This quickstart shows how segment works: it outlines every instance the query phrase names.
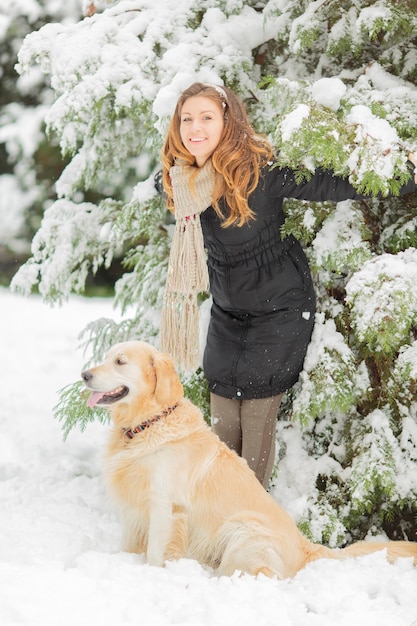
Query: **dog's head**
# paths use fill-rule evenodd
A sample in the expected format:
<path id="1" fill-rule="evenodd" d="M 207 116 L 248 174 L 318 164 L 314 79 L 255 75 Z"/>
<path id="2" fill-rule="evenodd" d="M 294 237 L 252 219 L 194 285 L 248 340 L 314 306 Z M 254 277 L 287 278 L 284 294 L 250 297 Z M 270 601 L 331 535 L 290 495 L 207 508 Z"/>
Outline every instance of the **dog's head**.
<path id="1" fill-rule="evenodd" d="M 114 345 L 107 354 L 102 364 L 82 372 L 81 376 L 86 387 L 92 392 L 87 403 L 89 407 L 102 406 L 112 409 L 124 409 L 128 414 L 133 410 L 137 413 L 168 408 L 173 405 L 183 397 L 183 389 L 172 360 L 168 354 L 162 353 L 149 344 L 141 341 L 129 341 Z"/>

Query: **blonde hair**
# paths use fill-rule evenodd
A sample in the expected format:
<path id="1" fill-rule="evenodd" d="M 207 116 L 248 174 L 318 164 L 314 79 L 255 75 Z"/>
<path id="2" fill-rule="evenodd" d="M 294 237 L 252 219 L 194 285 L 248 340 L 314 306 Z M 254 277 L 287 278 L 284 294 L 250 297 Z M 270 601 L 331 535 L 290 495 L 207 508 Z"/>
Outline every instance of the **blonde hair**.
<path id="1" fill-rule="evenodd" d="M 248 197 L 257 187 L 259 180 L 259 170 L 266 165 L 273 155 L 272 146 L 265 137 L 256 134 L 249 123 L 244 105 L 230 88 L 200 83 L 194 83 L 182 93 L 178 100 L 174 114 L 171 120 L 162 153 L 163 171 L 163 185 L 168 197 L 168 207 L 172 212 L 174 207 L 172 185 L 169 174 L 170 170 L 177 158 L 189 165 L 196 165 L 195 158 L 183 145 L 180 134 L 181 111 L 186 99 L 196 96 L 205 96 L 216 102 L 224 110 L 224 126 L 220 141 L 211 157 L 214 170 L 218 173 L 212 199 L 212 205 L 219 217 L 224 220 L 222 225 L 226 227 L 234 224 L 241 226 L 255 217 L 248 204 Z M 230 209 L 230 214 L 224 217 L 219 202 L 222 197 Z"/>

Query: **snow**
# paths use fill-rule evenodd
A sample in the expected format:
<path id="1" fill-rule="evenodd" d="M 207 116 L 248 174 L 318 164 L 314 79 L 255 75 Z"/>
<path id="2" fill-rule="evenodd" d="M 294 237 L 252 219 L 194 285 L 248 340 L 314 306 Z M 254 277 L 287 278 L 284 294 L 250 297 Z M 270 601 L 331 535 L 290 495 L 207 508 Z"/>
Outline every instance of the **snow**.
<path id="1" fill-rule="evenodd" d="M 390 333 L 390 338 L 395 344 L 395 333 L 407 333 L 411 323 L 416 318 L 417 294 L 417 249 L 410 248 L 395 255 L 384 253 L 365 262 L 362 268 L 353 275 L 346 285 L 346 301 L 352 308 L 352 322 L 355 326 L 359 337 L 363 338 L 367 332 L 383 327 L 391 319 L 397 319 L 396 330 L 392 329 Z"/>
<path id="2" fill-rule="evenodd" d="M 339 78 L 322 78 L 314 82 L 312 89 L 312 95 L 314 100 L 321 105 L 326 106 L 335 111 L 339 108 L 341 98 L 346 94 L 346 86 Z"/>
<path id="3" fill-rule="evenodd" d="M 21 207 L 22 211 L 30 207 L 35 197 L 35 190 L 25 192 L 21 190 L 15 177 L 10 174 L 4 174 L 0 176 L 0 221 L 1 225 L 0 238 L 0 244 L 6 245 L 15 250 L 19 244 L 17 241 L 17 236 L 23 227 L 24 221 L 24 216 L 21 211 L 10 211 L 11 206 Z M 20 242 L 20 246 L 26 251 L 29 247 L 29 243 L 25 242 Z"/>
<path id="4" fill-rule="evenodd" d="M 280 581 L 246 575 L 218 578 L 195 562 L 188 560 L 170 563 L 164 569 L 147 566 L 142 556 L 118 552 L 119 526 L 117 517 L 105 494 L 101 476 L 101 457 L 109 428 L 93 422 L 84 433 L 74 430 L 64 442 L 60 423 L 52 417 L 58 390 L 78 379 L 85 359 L 78 348 L 77 336 L 90 320 L 113 314 L 110 300 L 73 297 L 60 308 L 49 308 L 35 295 L 24 299 L 0 288 L 1 323 L 0 328 L 2 398 L 0 414 L 0 623 L 4 626 L 31 626 L 144 625 L 245 626 L 278 624 L 284 626 L 351 626 L 356 622 L 374 626 L 410 626 L 417 623 L 417 571 L 407 558 L 390 566 L 382 553 L 344 561 L 319 561 L 310 565 L 291 580 Z M 300 497 L 293 486 L 304 472 L 299 462 L 287 467 L 294 474 L 284 476 L 288 500 Z"/>
<path id="5" fill-rule="evenodd" d="M 312 243 L 312 258 L 318 267 L 331 267 L 342 273 L 348 266 L 350 271 L 361 268 L 363 264 L 371 255 L 369 243 L 363 240 L 366 229 L 363 216 L 352 201 L 349 200 L 337 203 L 336 208 L 324 221 L 321 229 Z"/>
<path id="6" fill-rule="evenodd" d="M 296 109 L 287 115 L 284 119 L 282 123 L 282 130 L 281 132 L 283 141 L 288 141 L 291 139 L 291 135 L 299 129 L 304 119 L 308 118 L 310 111 L 310 106 L 303 104 L 299 104 Z"/>

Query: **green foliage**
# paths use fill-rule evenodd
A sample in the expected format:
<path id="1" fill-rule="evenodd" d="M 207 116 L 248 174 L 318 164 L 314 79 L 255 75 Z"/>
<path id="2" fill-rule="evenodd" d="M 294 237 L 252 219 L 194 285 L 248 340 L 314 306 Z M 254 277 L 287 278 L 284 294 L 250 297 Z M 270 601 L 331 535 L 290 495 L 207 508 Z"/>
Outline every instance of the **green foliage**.
<path id="1" fill-rule="evenodd" d="M 261 130 L 271 134 L 277 153 L 277 164 L 283 166 L 289 165 L 298 171 L 300 179 L 309 177 L 310 173 L 319 167 L 332 170 L 335 174 L 347 177 L 362 194 L 374 196 L 397 195 L 401 186 L 411 177 L 400 147 L 396 133 L 405 140 L 410 137 L 410 132 L 417 134 L 417 106 L 410 93 L 399 103 L 394 103 L 392 97 L 388 97 L 386 103 L 382 95 L 370 94 L 372 86 L 349 89 L 335 78 L 323 83 L 310 84 L 280 79 L 268 80 L 268 89 L 262 82 L 258 97 L 261 107 L 256 119 L 262 118 Z M 326 89 L 339 90 L 340 98 L 333 100 L 330 107 L 320 103 Z M 406 129 L 403 124 L 405 115 L 411 122 Z M 390 125 L 396 129 L 394 134 Z"/>
<path id="2" fill-rule="evenodd" d="M 315 3 L 306 1 L 291 0 L 284 5 L 273 3 L 266 9 L 265 13 L 281 19 L 278 37 L 283 53 L 277 64 L 281 75 L 285 73 L 286 64 L 291 65 L 295 54 L 311 74 L 319 65 L 323 76 L 337 75 L 341 70 L 352 70 L 377 58 L 381 64 L 391 69 L 393 63 L 407 74 L 414 71 L 415 59 L 409 55 L 416 29 L 416 20 L 415 0 L 356 1 L 330 2 Z M 406 56 L 410 62 L 404 64 Z"/>
<path id="3" fill-rule="evenodd" d="M 299 529 L 312 541 L 326 544 L 331 547 L 336 547 L 346 542 L 346 538 L 347 530 L 340 518 L 340 514 L 339 510 L 332 507 L 329 501 L 323 498 L 311 504 L 308 513 L 308 517 L 302 518 L 298 524 Z"/>
<path id="4" fill-rule="evenodd" d="M 103 237 L 103 232 L 108 228 L 117 207 L 109 203 L 97 206 L 91 203 L 76 204 L 65 199 L 55 202 L 45 213 L 42 226 L 32 241 L 32 256 L 26 264 L 21 267 L 12 282 L 13 289 L 28 294 L 36 283 L 40 292 L 46 302 L 63 302 L 71 292 L 80 293 L 84 291 L 87 277 L 91 270 L 94 274 L 100 266 L 109 267 L 118 243 Z"/>
<path id="5" fill-rule="evenodd" d="M 347 146 L 353 141 L 353 130 L 340 123 L 334 113 L 327 109 L 318 107 L 312 102 L 310 107 L 300 103 L 298 111 L 301 116 L 305 116 L 298 129 L 299 135 L 294 142 L 293 132 L 288 136 L 282 133 L 283 123 L 277 127 L 274 139 L 279 156 L 279 164 L 293 163 L 305 164 L 306 155 L 316 164 L 326 169 L 333 169 L 335 173 L 347 175 L 349 173 L 346 163 Z M 297 108 L 294 113 L 287 114 L 293 116 L 297 112 Z M 289 121 L 286 116 L 283 121 Z M 306 166 L 306 172 L 310 169 Z"/>
<path id="6" fill-rule="evenodd" d="M 312 341 L 309 347 L 301 377 L 302 387 L 293 402 L 293 418 L 298 420 L 305 426 L 317 417 L 327 411 L 347 411 L 354 400 L 356 392 L 355 383 L 356 364 L 352 353 L 346 344 L 341 334 L 337 331 L 333 320 L 324 320 L 322 316 L 317 316 Z"/>
<path id="7" fill-rule="evenodd" d="M 389 397 L 392 406 L 402 405 L 410 407 L 417 395 L 417 342 L 415 341 L 410 345 L 405 345 L 400 348 L 398 356 L 392 369 L 392 375 L 388 385 Z"/>
<path id="8" fill-rule="evenodd" d="M 413 21 L 410 17 L 411 3 L 399 0 L 401 2 L 388 2 L 386 10 L 381 7 L 379 16 L 377 11 L 366 14 L 367 19 L 362 21 L 361 28 L 362 33 L 372 41 L 389 41 L 403 39 L 411 35 L 415 32 L 413 28 Z"/>
<path id="9" fill-rule="evenodd" d="M 412 217 L 409 215 L 401 216 L 396 220 L 397 221 L 385 230 L 381 238 L 381 242 L 384 246 L 385 250 L 389 252 L 396 253 L 408 248 L 417 248 L 417 215 Z"/>
<path id="10" fill-rule="evenodd" d="M 97 421 L 103 424 L 108 424 L 108 411 L 97 407 L 93 409 L 88 408 L 86 403 L 89 393 L 80 380 L 63 388 L 60 392 L 59 400 L 53 410 L 55 418 L 62 422 L 62 427 L 65 440 L 73 428 L 78 427 L 82 432 L 87 428 L 88 424 Z"/>
<path id="11" fill-rule="evenodd" d="M 374 354 L 378 358 L 390 357 L 400 349 L 401 345 L 408 343 L 410 330 L 417 321 L 417 258 L 415 250 L 411 249 L 404 253 L 400 253 L 396 256 L 385 254 L 368 261 L 350 280 L 346 287 L 347 296 L 346 301 L 351 310 L 351 324 L 356 333 L 357 339 L 360 343 L 365 345 L 368 352 Z"/>
<path id="12" fill-rule="evenodd" d="M 201 368 L 198 368 L 193 374 L 183 375 L 181 382 L 183 384 L 185 396 L 200 408 L 206 421 L 209 425 L 211 424 L 210 411 L 210 396 L 207 381 Z"/>
<path id="13" fill-rule="evenodd" d="M 349 490 L 351 502 L 351 515 L 370 515 L 382 502 L 391 500 L 395 494 L 396 476 L 395 451 L 397 443 L 389 423 L 387 415 L 383 411 L 375 410 L 364 419 L 352 424 L 352 468 L 349 483 Z"/>
<path id="14" fill-rule="evenodd" d="M 48 22 L 58 22 L 63 19 L 76 22 L 81 14 L 81 7 L 73 5 L 73 16 L 67 3 L 36 2 L 19 6 L 14 3 L 3 3 L 1 9 L 0 54 L 0 72 L 1 78 L 0 103 L 0 197 L 6 200 L 0 208 L 0 220 L 2 227 L 0 234 L 0 247 L 3 259 L 6 251 L 15 269 L 16 263 L 30 256 L 30 242 L 39 227 L 44 207 L 55 198 L 54 184 L 65 166 L 56 141 L 46 140 L 44 117 L 48 102 L 51 102 L 51 89 L 47 81 L 37 74 L 28 82 L 19 80 L 15 67 L 18 51 L 27 35 Z M 11 216 L 14 227 L 10 233 L 7 225 Z M 5 277 L 2 263 L 2 283 Z M 7 285 L 12 276 L 7 276 Z"/>
<path id="15" fill-rule="evenodd" d="M 126 318 L 119 322 L 109 318 L 102 318 L 89 322 L 79 335 L 80 345 L 83 349 L 85 353 L 90 353 L 91 357 L 88 363 L 91 364 L 91 358 L 96 362 L 100 362 L 113 344 L 136 339 L 140 339 L 140 335 L 138 334 L 139 320 L 135 315 L 129 318 Z"/>
<path id="16" fill-rule="evenodd" d="M 351 274 L 361 268 L 366 261 L 373 257 L 368 241 L 371 237 L 371 233 L 366 224 L 359 204 L 348 202 L 340 202 L 321 224 L 321 231 L 317 233 L 312 246 L 310 258 L 312 267 L 316 272 L 322 269 L 339 274 Z"/>
<path id="17" fill-rule="evenodd" d="M 302 242 L 306 245 L 311 243 L 315 237 L 326 217 L 334 211 L 334 203 L 325 202 L 321 203 L 309 202 L 287 199 L 284 206 L 286 218 L 281 230 L 282 238 L 292 235 Z"/>

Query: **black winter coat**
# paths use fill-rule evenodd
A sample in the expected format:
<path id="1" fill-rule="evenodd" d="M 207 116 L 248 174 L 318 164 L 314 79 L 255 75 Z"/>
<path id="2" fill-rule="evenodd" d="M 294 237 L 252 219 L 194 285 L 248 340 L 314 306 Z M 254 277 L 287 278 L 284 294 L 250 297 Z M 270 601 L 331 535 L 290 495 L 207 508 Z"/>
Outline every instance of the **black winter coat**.
<path id="1" fill-rule="evenodd" d="M 276 168 L 263 171 L 257 188 L 249 199 L 249 205 L 257 217 L 242 227 L 221 228 L 221 221 L 212 206 L 200 215 L 208 261 L 211 291 L 213 302 L 203 362 L 203 367 L 211 392 L 228 398 L 245 399 L 269 397 L 284 392 L 295 384 L 301 371 L 314 324 L 315 306 L 315 295 L 307 260 L 301 246 L 292 236 L 282 241 L 280 231 L 285 219 L 282 207 L 284 198 L 292 198 L 315 201 L 357 199 L 362 198 L 346 179 L 336 177 L 329 171 L 317 170 L 310 180 L 297 185 L 293 170 Z M 402 193 L 413 191 L 415 187 L 413 179 L 402 189 Z M 221 207 L 226 215 L 227 207 Z"/>
<path id="2" fill-rule="evenodd" d="M 282 393 L 295 384 L 301 371 L 313 328 L 315 311 L 315 295 L 310 272 L 305 254 L 295 238 L 281 239 L 280 230 L 285 218 L 282 208 L 284 197 L 315 201 L 357 199 L 363 198 L 346 179 L 334 176 L 332 172 L 317 170 L 310 180 L 296 184 L 294 170 L 277 168 L 263 170 L 257 188 L 249 198 L 249 206 L 257 217 L 241 227 L 222 228 L 220 219 L 211 206 L 200 215 L 207 254 L 211 293 L 213 301 L 203 362 L 203 368 L 211 392 L 228 398 L 239 399 L 266 398 Z M 413 178 L 402 188 L 401 193 L 415 191 Z M 223 213 L 227 216 L 227 206 L 222 206 Z M 160 178 L 156 184 L 161 192 Z"/>

